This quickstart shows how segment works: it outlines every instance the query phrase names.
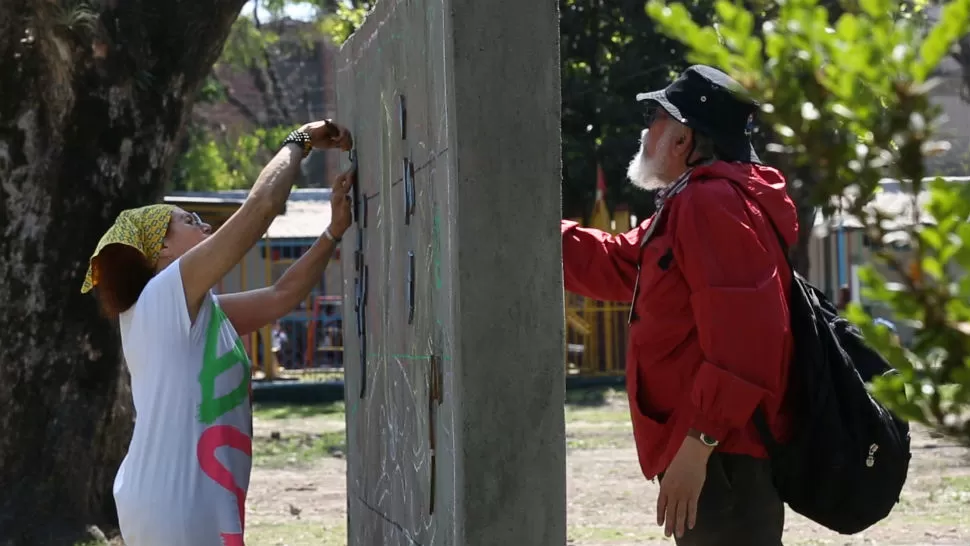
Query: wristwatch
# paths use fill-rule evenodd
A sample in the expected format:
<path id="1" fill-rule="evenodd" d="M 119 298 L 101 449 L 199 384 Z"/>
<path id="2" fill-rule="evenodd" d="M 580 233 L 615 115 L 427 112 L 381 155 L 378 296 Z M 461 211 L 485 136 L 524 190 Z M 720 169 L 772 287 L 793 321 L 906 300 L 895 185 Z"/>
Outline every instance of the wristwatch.
<path id="1" fill-rule="evenodd" d="M 711 448 L 715 448 L 719 445 L 719 441 L 712 437 L 702 432 L 700 432 L 694 429 L 689 429 L 688 436 L 698 439 L 702 443 L 706 446 Z"/>
<path id="2" fill-rule="evenodd" d="M 302 149 L 302 154 L 304 158 L 309 155 L 312 148 L 311 138 L 308 132 L 297 129 L 291 132 L 283 141 L 281 147 L 282 148 L 289 144 L 298 144 Z"/>

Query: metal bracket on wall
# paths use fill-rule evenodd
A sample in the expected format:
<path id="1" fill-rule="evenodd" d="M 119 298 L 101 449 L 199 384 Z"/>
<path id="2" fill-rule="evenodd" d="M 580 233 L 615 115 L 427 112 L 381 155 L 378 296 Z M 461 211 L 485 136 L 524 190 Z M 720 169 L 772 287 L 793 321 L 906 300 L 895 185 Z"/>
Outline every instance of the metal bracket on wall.
<path id="1" fill-rule="evenodd" d="M 407 292 L 408 314 L 408 325 L 413 323 L 415 307 L 415 256 L 413 251 L 408 251 L 408 266 L 407 281 L 408 285 Z"/>
<path id="2" fill-rule="evenodd" d="M 410 174 L 411 173 L 410 162 L 409 158 L 404 158 L 403 160 L 402 181 L 404 209 L 404 217 L 405 225 L 410 225 L 411 212 L 410 197 L 410 187 L 411 183 Z"/>
<path id="3" fill-rule="evenodd" d="M 360 358 L 361 380 L 360 397 L 363 398 L 366 390 L 367 377 L 366 328 L 366 308 L 368 268 L 364 262 L 363 240 L 366 221 L 367 202 L 359 188 L 359 184 L 355 183 L 352 187 L 353 197 L 352 208 L 353 216 L 356 226 L 356 242 L 354 254 L 354 268 L 356 275 L 354 282 L 354 308 L 356 316 L 356 325 Z M 351 172 L 356 175 L 358 167 L 357 149 L 353 148 L 350 152 Z"/>
<path id="4" fill-rule="evenodd" d="M 441 361 L 440 357 L 431 354 L 430 360 L 429 381 L 428 387 L 429 401 L 429 436 L 430 472 L 430 486 L 429 490 L 430 514 L 434 514 L 435 504 L 436 482 L 436 419 L 437 409 L 440 405 L 442 400 Z"/>
<path id="5" fill-rule="evenodd" d="M 369 267 L 364 264 L 359 284 L 358 301 L 359 310 L 357 314 L 358 324 L 358 330 L 361 376 L 360 398 L 364 397 L 366 390 L 367 378 L 366 315 L 367 293 L 369 271 Z"/>
<path id="6" fill-rule="evenodd" d="M 354 279 L 355 287 L 355 303 L 354 308 L 357 316 L 356 319 L 356 334 L 359 339 L 363 334 L 363 328 L 362 285 L 362 278 L 358 277 Z"/>
<path id="7" fill-rule="evenodd" d="M 415 169 L 414 164 L 409 158 L 407 168 L 407 174 L 408 182 L 406 198 L 408 217 L 413 216 L 415 207 Z"/>
<path id="8" fill-rule="evenodd" d="M 398 96 L 399 108 L 399 120 L 401 136 L 401 140 L 406 140 L 407 136 L 406 128 L 407 129 L 406 123 L 407 119 L 406 102 L 405 96 L 402 94 Z"/>

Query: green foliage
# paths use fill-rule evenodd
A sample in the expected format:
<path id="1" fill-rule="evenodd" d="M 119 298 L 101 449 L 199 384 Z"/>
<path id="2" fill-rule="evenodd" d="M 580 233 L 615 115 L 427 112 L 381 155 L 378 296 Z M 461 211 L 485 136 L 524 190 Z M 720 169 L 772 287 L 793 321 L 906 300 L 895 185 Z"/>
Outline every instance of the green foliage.
<path id="1" fill-rule="evenodd" d="M 915 325 L 914 342 L 902 348 L 884 327 L 874 325 L 871 315 L 859 307 L 850 308 L 849 315 L 900 372 L 899 377 L 878 379 L 873 386 L 876 394 L 905 416 L 970 441 L 970 304 L 970 223 L 970 187 L 938 180 L 924 185 L 926 157 L 941 147 L 934 141 L 938 112 L 928 99 L 934 70 L 956 40 L 970 31 L 970 0 L 954 0 L 944 5 L 938 23 L 932 25 L 921 10 L 899 0 L 860 0 L 835 16 L 814 0 L 785 0 L 772 9 L 772 17 L 756 29 L 757 14 L 725 0 L 715 1 L 716 25 L 697 25 L 684 6 L 651 0 L 646 9 L 667 35 L 676 37 L 689 47 L 691 60 L 718 66 L 734 76 L 762 106 L 762 117 L 777 137 L 771 148 L 787 155 L 794 165 L 808 166 L 819 176 L 810 198 L 827 213 L 839 211 L 864 220 L 869 241 L 881 242 L 892 236 L 910 242 L 908 252 L 886 244 L 874 244 L 874 254 L 888 274 L 868 266 L 861 274 L 867 298 L 888 308 L 896 320 Z M 926 209 L 936 223 L 920 217 L 918 205 L 910 218 L 894 218 L 871 205 L 883 178 L 898 179 L 915 204 L 928 199 Z"/>
<path id="2" fill-rule="evenodd" d="M 261 67 L 266 65 L 266 50 L 276 45 L 280 39 L 278 32 L 273 28 L 258 27 L 253 17 L 244 14 L 239 16 L 233 25 L 224 47 L 223 52 L 218 61 L 218 65 L 226 65 L 238 68 Z"/>
<path id="3" fill-rule="evenodd" d="M 197 116 L 183 144 L 184 150 L 173 171 L 173 189 L 198 191 L 249 188 L 283 138 L 296 125 L 313 120 L 295 118 L 310 107 L 298 97 L 303 90 L 291 88 L 294 66 L 304 66 L 307 57 L 300 55 L 311 51 L 322 34 L 337 43 L 344 41 L 363 21 L 373 2 L 354 0 L 264 0 L 252 3 L 253 9 L 239 16 L 233 26 L 217 65 L 196 95 L 196 104 L 203 105 L 231 102 L 252 129 L 237 136 L 240 126 L 221 127 L 203 124 L 204 116 Z M 261 104 L 252 104 L 254 95 L 234 96 L 230 84 L 250 79 Z M 295 7 L 309 8 L 301 11 L 312 19 L 294 21 L 288 17 L 289 9 Z"/>
<path id="4" fill-rule="evenodd" d="M 684 48 L 679 42 L 660 33 L 643 9 L 643 0 L 616 0 L 608 2 L 585 0 L 560 0 L 560 36 L 562 72 L 562 98 L 563 214 L 567 217 L 587 217 L 592 209 L 596 185 L 597 165 L 601 165 L 607 180 L 607 204 L 612 208 L 621 203 L 629 206 L 632 213 L 643 219 L 653 212 L 652 194 L 634 188 L 626 179 L 627 166 L 638 148 L 644 110 L 635 100 L 637 93 L 667 86 L 672 76 L 686 67 Z M 698 0 L 690 7 L 700 16 L 710 10 L 711 0 Z"/>
<path id="5" fill-rule="evenodd" d="M 294 127 L 286 126 L 267 128 L 259 128 L 250 133 L 243 134 L 236 138 L 220 143 L 207 132 L 196 130 L 189 136 L 187 152 L 180 156 L 172 174 L 173 190 L 196 191 L 243 189 L 251 187 L 265 164 L 269 161 L 281 142 Z"/>
<path id="6" fill-rule="evenodd" d="M 196 100 L 200 102 L 211 103 L 226 101 L 226 90 L 224 85 L 216 78 L 210 74 L 204 81 L 202 86 L 199 91 Z"/>
<path id="7" fill-rule="evenodd" d="M 335 12 L 322 18 L 318 25 L 320 32 L 331 37 L 334 42 L 340 44 L 347 40 L 360 26 L 363 22 L 367 14 L 372 8 L 372 2 L 356 2 L 348 4 L 341 3 L 337 6 Z"/>

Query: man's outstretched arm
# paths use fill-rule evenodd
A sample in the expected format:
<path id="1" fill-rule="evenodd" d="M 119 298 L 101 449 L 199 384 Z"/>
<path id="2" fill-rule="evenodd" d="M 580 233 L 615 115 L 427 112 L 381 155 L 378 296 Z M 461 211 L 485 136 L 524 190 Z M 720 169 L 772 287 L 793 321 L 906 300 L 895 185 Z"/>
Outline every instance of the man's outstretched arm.
<path id="1" fill-rule="evenodd" d="M 632 300 L 637 271 L 640 238 L 647 223 L 623 234 L 614 235 L 596 229 L 584 228 L 574 221 L 563 220 L 561 226 L 562 235 L 564 282 L 567 291 L 600 300 L 628 302 Z"/>

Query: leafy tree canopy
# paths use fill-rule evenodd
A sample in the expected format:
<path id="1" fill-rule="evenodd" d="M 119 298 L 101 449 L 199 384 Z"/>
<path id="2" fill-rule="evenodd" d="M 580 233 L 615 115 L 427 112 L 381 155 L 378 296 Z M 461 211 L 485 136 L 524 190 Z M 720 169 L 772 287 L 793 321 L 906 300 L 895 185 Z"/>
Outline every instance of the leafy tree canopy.
<path id="1" fill-rule="evenodd" d="M 715 1 L 715 25 L 698 24 L 684 5 L 651 0 L 646 9 L 664 31 L 689 46 L 691 60 L 721 67 L 735 77 L 762 105 L 762 116 L 775 138 L 769 145 L 796 165 L 810 165 L 818 180 L 809 197 L 828 214 L 861 219 L 876 261 L 863 269 L 864 296 L 875 304 L 867 310 L 853 305 L 849 315 L 902 373 L 875 381 L 874 392 L 904 416 L 970 441 L 970 303 L 970 184 L 926 179 L 928 157 L 945 148 L 937 136 L 940 110 L 928 100 L 936 68 L 970 30 L 970 0 L 953 0 L 939 6 L 915 5 L 898 0 L 861 0 L 856 4 L 842 6 L 838 17 L 814 0 L 787 0 L 772 7 L 769 16 L 756 28 L 760 15 L 726 0 Z M 909 196 L 911 214 L 902 218 L 872 205 L 885 179 L 898 180 Z M 871 314 L 881 306 L 893 319 L 915 328 L 913 343 L 904 348 L 885 326 L 876 325 Z M 904 249 L 887 243 L 904 238 Z"/>

